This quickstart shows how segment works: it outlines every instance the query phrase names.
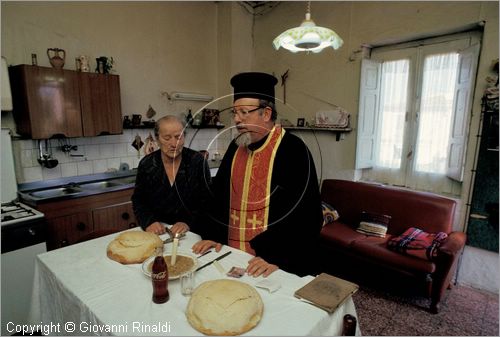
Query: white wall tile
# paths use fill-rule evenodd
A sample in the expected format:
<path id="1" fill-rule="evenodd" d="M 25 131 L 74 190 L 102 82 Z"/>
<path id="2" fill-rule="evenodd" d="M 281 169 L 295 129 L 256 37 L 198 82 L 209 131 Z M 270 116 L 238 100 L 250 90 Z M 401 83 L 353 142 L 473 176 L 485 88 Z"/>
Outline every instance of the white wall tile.
<path id="1" fill-rule="evenodd" d="M 107 170 L 111 169 L 115 169 L 118 170 L 120 163 L 120 159 L 118 158 L 113 158 L 111 159 L 107 159 Z"/>
<path id="2" fill-rule="evenodd" d="M 126 156 L 127 154 L 127 144 L 125 143 L 115 143 L 117 144 L 113 144 L 113 149 L 114 157 L 119 157 Z"/>
<path id="3" fill-rule="evenodd" d="M 74 138 L 72 142 L 72 144 L 79 146 L 81 145 L 85 145 L 89 144 L 90 140 L 88 137 L 80 137 L 78 138 Z"/>
<path id="4" fill-rule="evenodd" d="M 31 140 L 22 140 L 20 141 L 19 141 L 22 150 L 34 149 L 37 148 L 37 141 Z"/>
<path id="5" fill-rule="evenodd" d="M 111 158 L 114 156 L 113 145 L 114 144 L 103 144 L 99 145 L 100 158 L 104 159 Z"/>
<path id="6" fill-rule="evenodd" d="M 48 168 L 42 168 L 42 172 L 43 180 L 45 180 L 61 178 L 62 174 L 61 173 L 61 167 L 62 166 L 58 165 L 55 167 L 50 169 Z"/>
<path id="7" fill-rule="evenodd" d="M 23 177 L 22 181 L 24 182 L 30 182 L 43 180 L 42 169 L 39 165 L 35 167 L 23 168 Z M 21 178 L 17 177 L 18 180 Z M 17 181 L 20 182 L 22 182 L 21 181 Z"/>
<path id="8" fill-rule="evenodd" d="M 102 173 L 107 171 L 107 160 L 105 159 L 101 159 L 97 160 L 94 160 L 93 163 L 93 173 Z"/>
<path id="9" fill-rule="evenodd" d="M 85 145 L 84 147 L 84 151 L 85 155 L 88 160 L 92 160 L 99 159 L 100 157 L 99 145 L 95 145 L 93 144 L 91 145 Z"/>
<path id="10" fill-rule="evenodd" d="M 90 143 L 88 144 L 93 144 L 98 145 L 103 143 L 103 141 L 101 137 L 97 137 L 97 136 L 95 137 L 89 137 L 88 142 Z"/>
<path id="11" fill-rule="evenodd" d="M 79 162 L 77 165 L 77 171 L 79 176 L 81 175 L 85 175 L 92 174 L 93 172 L 93 162 L 91 161 L 82 161 L 84 162 Z"/>
<path id="12" fill-rule="evenodd" d="M 60 165 L 61 167 L 61 173 L 62 177 L 67 177 L 76 176 L 78 175 L 77 164 L 75 163 L 64 163 Z"/>
<path id="13" fill-rule="evenodd" d="M 25 168 L 26 167 L 30 167 L 34 166 L 33 161 L 32 155 L 33 155 L 32 150 L 21 150 L 21 167 Z"/>

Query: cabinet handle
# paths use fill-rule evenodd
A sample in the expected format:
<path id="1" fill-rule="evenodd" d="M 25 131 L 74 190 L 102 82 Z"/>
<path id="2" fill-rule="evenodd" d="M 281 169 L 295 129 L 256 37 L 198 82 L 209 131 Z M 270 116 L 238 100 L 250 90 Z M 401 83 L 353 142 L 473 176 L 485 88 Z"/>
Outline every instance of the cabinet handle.
<path id="1" fill-rule="evenodd" d="M 67 246 L 68 245 L 68 241 L 67 240 L 63 240 L 60 242 L 60 246 L 63 247 Z"/>
<path id="2" fill-rule="evenodd" d="M 81 222 L 79 222 L 76 226 L 78 230 L 83 231 L 84 231 L 86 227 L 85 223 Z"/>
<path id="3" fill-rule="evenodd" d="M 133 228 L 137 226 L 138 225 L 134 222 L 133 222 L 129 224 L 129 228 Z"/>
<path id="4" fill-rule="evenodd" d="M 123 220 L 128 220 L 130 218 L 130 214 L 127 212 L 123 212 L 121 216 Z"/>

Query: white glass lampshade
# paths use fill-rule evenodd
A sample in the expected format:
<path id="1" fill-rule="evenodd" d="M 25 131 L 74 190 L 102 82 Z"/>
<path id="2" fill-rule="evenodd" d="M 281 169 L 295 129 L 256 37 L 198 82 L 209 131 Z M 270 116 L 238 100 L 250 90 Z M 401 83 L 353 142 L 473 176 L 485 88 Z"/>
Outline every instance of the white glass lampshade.
<path id="1" fill-rule="evenodd" d="M 332 47 L 333 49 L 337 49 L 341 47 L 344 41 L 332 30 L 327 28 L 316 26 L 313 20 L 311 20 L 309 11 L 308 13 L 307 11 L 305 19 L 299 27 L 292 28 L 287 30 L 274 39 L 273 44 L 276 50 L 282 47 L 294 53 L 302 51 L 317 53 L 328 47 Z"/>

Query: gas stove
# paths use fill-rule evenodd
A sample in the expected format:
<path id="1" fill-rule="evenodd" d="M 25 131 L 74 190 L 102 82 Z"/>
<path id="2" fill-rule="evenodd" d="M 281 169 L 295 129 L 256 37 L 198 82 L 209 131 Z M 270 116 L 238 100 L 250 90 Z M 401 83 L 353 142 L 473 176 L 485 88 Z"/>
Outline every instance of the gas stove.
<path id="1" fill-rule="evenodd" d="M 29 221 L 31 220 L 43 218 L 44 214 L 20 202 L 12 201 L 13 202 L 1 203 L 1 225 L 4 226 Z"/>

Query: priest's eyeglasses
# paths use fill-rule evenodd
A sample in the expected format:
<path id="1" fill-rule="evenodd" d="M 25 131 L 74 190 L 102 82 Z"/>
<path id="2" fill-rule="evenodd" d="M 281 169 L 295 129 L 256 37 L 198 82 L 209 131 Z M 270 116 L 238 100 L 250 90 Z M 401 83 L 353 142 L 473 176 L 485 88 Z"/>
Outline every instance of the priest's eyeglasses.
<path id="1" fill-rule="evenodd" d="M 231 108 L 230 111 L 233 118 L 237 116 L 241 118 L 244 118 L 249 114 L 263 108 L 262 106 L 256 106 L 255 108 L 250 110 L 240 109 Z"/>

